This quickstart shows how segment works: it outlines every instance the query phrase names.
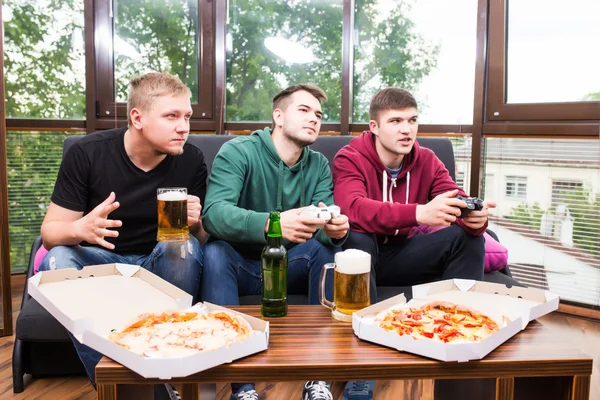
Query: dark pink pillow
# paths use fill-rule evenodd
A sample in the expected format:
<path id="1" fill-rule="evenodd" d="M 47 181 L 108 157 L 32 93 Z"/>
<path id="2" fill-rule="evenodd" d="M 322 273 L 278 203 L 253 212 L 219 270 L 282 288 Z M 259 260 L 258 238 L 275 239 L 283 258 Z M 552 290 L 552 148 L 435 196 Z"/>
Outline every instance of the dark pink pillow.
<path id="1" fill-rule="evenodd" d="M 486 273 L 503 269 L 508 264 L 508 250 L 491 236 L 487 232 L 484 234 L 485 246 L 484 269 Z M 444 227 L 434 227 L 426 225 L 419 225 L 412 228 L 408 236 L 409 238 L 419 234 L 427 234 L 446 228 Z"/>
<path id="2" fill-rule="evenodd" d="M 39 270 L 39 266 L 40 266 L 43 259 L 48 252 L 43 245 L 37 250 L 34 260 L 34 274 L 35 274 L 40 271 Z"/>

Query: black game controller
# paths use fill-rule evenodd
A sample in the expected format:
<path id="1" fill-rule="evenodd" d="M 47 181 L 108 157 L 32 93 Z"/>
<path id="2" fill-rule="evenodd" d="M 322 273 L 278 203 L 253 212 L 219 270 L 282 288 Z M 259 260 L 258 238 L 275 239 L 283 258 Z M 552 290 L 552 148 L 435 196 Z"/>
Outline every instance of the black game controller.
<path id="1" fill-rule="evenodd" d="M 483 201 L 479 198 L 470 198 L 464 197 L 460 195 L 457 195 L 456 198 L 465 202 L 467 206 L 465 208 L 461 208 L 461 215 L 457 218 L 464 218 L 468 216 L 472 211 L 479 211 L 483 209 Z"/>

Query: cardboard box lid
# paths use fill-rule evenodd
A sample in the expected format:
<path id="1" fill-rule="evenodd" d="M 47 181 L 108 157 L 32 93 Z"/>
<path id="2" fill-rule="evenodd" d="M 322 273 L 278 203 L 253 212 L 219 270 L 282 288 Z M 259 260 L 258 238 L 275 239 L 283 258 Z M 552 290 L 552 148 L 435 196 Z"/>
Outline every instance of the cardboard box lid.
<path id="1" fill-rule="evenodd" d="M 40 272 L 28 280 L 28 293 L 47 310 L 81 342 L 84 330 L 102 331 L 118 327 L 124 327 L 140 314 L 169 309 L 181 309 L 191 307 L 192 296 L 187 293 L 139 266 L 122 264 L 107 264 L 85 267 L 81 270 L 73 269 L 64 269 Z"/>

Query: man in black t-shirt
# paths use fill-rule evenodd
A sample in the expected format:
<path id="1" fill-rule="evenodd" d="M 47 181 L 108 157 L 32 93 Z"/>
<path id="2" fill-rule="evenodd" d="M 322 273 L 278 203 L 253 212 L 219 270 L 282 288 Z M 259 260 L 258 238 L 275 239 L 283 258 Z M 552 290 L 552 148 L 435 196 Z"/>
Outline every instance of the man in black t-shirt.
<path id="1" fill-rule="evenodd" d="M 150 73 L 130 80 L 128 107 L 128 127 L 93 133 L 76 141 L 68 151 L 61 165 L 49 207 L 41 228 L 44 247 L 50 250 L 39 267 L 41 271 L 62 268 L 82 268 L 88 265 L 111 263 L 138 264 L 196 297 L 202 269 L 203 252 L 200 243 L 207 237 L 200 220 L 201 206 L 205 199 L 207 171 L 202 151 L 186 142 L 189 132 L 192 110 L 190 102 L 191 92 L 178 78 L 168 74 Z M 188 189 L 187 206 L 188 225 L 191 234 L 189 241 L 173 243 L 157 243 L 157 189 L 162 187 L 184 187 Z M 94 368 L 102 355 L 73 340 L 90 378 L 94 383 Z"/>

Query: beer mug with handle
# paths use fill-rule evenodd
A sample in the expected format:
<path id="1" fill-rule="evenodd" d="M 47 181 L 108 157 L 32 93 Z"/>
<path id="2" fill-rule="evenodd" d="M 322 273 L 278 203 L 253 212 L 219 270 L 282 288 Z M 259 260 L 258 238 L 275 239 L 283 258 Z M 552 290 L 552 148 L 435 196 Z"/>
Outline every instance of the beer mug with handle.
<path id="1" fill-rule="evenodd" d="M 332 316 L 336 319 L 346 322 L 352 322 L 352 314 L 370 305 L 370 285 L 371 255 L 361 250 L 349 249 L 335 254 L 335 263 L 325 264 L 321 271 L 319 296 L 321 304 L 326 307 L 332 309 Z M 333 303 L 325 298 L 325 290 L 326 272 L 330 269 L 334 269 L 334 298 Z"/>
<path id="2" fill-rule="evenodd" d="M 174 242 L 185 241 L 189 239 L 189 229 L 187 219 L 187 188 L 159 188 L 157 191 L 158 215 L 158 222 L 157 241 L 162 242 Z"/>

